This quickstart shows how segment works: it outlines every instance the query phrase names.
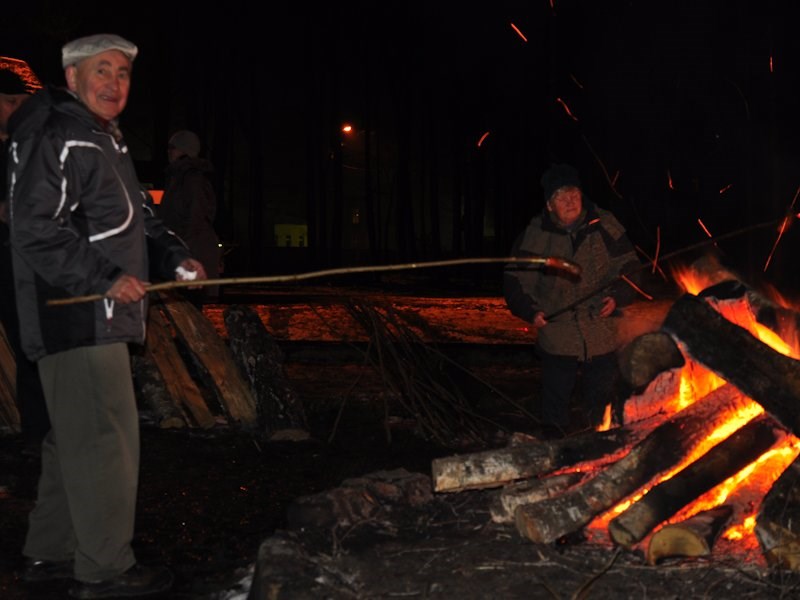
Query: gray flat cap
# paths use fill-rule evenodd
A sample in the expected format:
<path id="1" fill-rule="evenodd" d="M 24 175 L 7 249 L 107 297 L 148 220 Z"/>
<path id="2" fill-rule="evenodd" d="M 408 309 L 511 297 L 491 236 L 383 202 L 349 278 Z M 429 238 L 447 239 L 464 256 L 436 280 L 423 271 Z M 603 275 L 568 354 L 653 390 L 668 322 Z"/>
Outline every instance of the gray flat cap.
<path id="1" fill-rule="evenodd" d="M 116 50 L 120 51 L 128 57 L 132 63 L 138 54 L 138 47 L 126 39 L 114 34 L 98 34 L 80 38 L 67 43 L 62 47 L 62 66 L 65 68 L 70 65 L 74 65 L 84 59 L 109 50 Z"/>

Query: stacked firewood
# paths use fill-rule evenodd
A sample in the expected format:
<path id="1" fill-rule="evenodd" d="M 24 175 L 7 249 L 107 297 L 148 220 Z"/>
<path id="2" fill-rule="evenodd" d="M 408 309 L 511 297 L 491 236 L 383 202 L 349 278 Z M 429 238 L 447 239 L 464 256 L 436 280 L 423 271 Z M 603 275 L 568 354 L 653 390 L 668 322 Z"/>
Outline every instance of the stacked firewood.
<path id="1" fill-rule="evenodd" d="M 229 426 L 264 432 L 271 439 L 300 439 L 308 437 L 304 411 L 301 402 L 284 377 L 281 352 L 256 313 L 247 306 L 235 305 L 226 308 L 225 319 L 234 344 L 224 340 L 200 310 L 177 295 L 163 292 L 153 296 L 148 317 L 148 333 L 144 348 L 131 348 L 131 362 L 135 388 L 140 406 L 161 428 L 211 428 L 217 426 Z M 0 336 L 0 427 L 7 432 L 18 433 L 20 424 L 15 398 L 15 358 L 4 336 Z"/>

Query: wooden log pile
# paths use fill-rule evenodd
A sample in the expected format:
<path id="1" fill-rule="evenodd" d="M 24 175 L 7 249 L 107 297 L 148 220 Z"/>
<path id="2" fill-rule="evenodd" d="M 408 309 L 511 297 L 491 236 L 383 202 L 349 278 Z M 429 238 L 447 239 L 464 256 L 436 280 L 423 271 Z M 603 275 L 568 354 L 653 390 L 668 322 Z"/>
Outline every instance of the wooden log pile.
<path id="1" fill-rule="evenodd" d="M 800 459 L 790 462 L 800 451 L 797 438 L 800 434 L 800 362 L 774 349 L 754 334 L 748 325 L 728 319 L 732 305 L 774 332 L 778 323 L 798 320 L 740 284 L 724 283 L 697 296 L 688 293 L 674 301 L 655 330 L 643 332 L 629 341 L 619 354 L 623 375 L 635 393 L 648 394 L 667 380 L 663 377 L 696 368 L 719 376 L 723 384 L 671 415 L 651 410 L 647 417 L 614 430 L 583 435 L 583 439 L 531 440 L 521 445 L 436 459 L 432 462 L 433 491 L 443 493 L 480 488 L 492 493 L 491 518 L 496 522 L 513 523 L 520 535 L 536 543 L 563 542 L 592 524 L 603 523 L 611 543 L 626 549 L 642 548 L 650 565 L 671 557 L 709 556 L 721 533 L 742 510 L 722 501 L 710 507 L 695 502 L 721 483 L 740 476 L 761 457 L 781 450 L 789 457 L 768 482 L 757 505 L 754 535 L 767 563 L 800 571 Z M 726 431 L 712 440 L 708 436 L 714 431 Z M 737 425 L 725 430 L 735 416 Z M 564 456 L 574 459 L 567 465 Z"/>
<path id="2" fill-rule="evenodd" d="M 302 405 L 283 375 L 282 355 L 270 345 L 270 336 L 264 328 L 237 329 L 233 349 L 200 310 L 177 294 L 161 293 L 151 298 L 145 347 L 131 349 L 131 364 L 137 398 L 141 409 L 163 428 L 211 428 L 217 426 L 227 426 L 265 433 L 271 439 L 306 439 L 308 433 Z M 0 334 L 0 429 L 14 433 L 19 433 L 19 415 L 16 407 L 14 388 L 15 358 L 4 336 Z M 231 305 L 237 323 L 258 321 L 258 316 L 248 307 Z M 262 374 L 253 377 L 254 367 Z"/>

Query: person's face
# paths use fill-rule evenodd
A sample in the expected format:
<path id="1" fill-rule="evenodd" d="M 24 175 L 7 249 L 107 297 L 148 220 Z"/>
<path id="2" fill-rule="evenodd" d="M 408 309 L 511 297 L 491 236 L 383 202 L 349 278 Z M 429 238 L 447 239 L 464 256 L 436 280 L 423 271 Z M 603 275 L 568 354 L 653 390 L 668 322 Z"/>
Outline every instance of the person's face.
<path id="1" fill-rule="evenodd" d="M 131 62 L 120 50 L 108 50 L 91 57 L 85 58 L 76 65 L 68 66 L 65 72 L 68 86 L 88 108 L 91 112 L 105 120 L 109 121 L 118 117 L 125 108 L 130 88 L 131 74 Z"/>
<path id="2" fill-rule="evenodd" d="M 168 146 L 168 159 L 171 164 L 173 162 L 185 154 L 180 150 L 170 144 Z"/>
<path id="3" fill-rule="evenodd" d="M 557 190 L 547 203 L 547 208 L 556 218 L 559 222 L 565 226 L 569 226 L 575 223 L 580 216 L 582 209 L 582 194 L 579 188 L 572 186 L 567 186 Z"/>
<path id="4" fill-rule="evenodd" d="M 7 130 L 8 122 L 12 114 L 21 106 L 23 102 L 29 98 L 29 94 L 0 94 L 0 139 L 6 139 L 8 132 Z"/>

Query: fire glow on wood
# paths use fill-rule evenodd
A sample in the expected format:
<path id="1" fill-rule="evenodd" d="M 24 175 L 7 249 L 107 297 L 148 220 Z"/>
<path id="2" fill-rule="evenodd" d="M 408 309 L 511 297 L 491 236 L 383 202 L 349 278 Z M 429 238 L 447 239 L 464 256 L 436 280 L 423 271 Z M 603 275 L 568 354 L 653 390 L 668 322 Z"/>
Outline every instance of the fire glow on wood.
<path id="1" fill-rule="evenodd" d="M 776 506 L 795 493 L 775 484 L 800 454 L 794 382 L 799 375 L 796 313 L 781 300 L 755 296 L 723 270 L 682 270 L 673 274 L 686 293 L 671 307 L 659 331 L 639 338 L 646 353 L 637 358 L 628 353 L 631 364 L 640 359 L 652 371 L 643 390 L 626 401 L 624 427 L 558 441 L 517 439 L 505 449 L 435 460 L 432 468 L 436 491 L 503 487 L 494 499 L 492 518 L 498 522 L 515 522 L 520 534 L 540 544 L 561 541 L 581 530 L 589 542 L 644 550 L 650 565 L 670 556 L 702 556 L 712 554 L 758 563 L 797 565 L 796 551 L 788 557 L 783 547 L 794 544 L 793 512 L 785 516 Z M 767 303 L 795 318 L 777 320 L 768 328 L 755 313 Z M 771 501 L 763 524 L 760 520 L 768 494 L 781 501 Z M 702 360 L 718 352 L 724 360 Z M 707 323 L 710 334 L 706 340 L 702 331 Z M 778 396 L 776 405 L 770 404 L 769 396 Z"/>
<path id="2" fill-rule="evenodd" d="M 761 558 L 754 532 L 757 500 L 767 492 L 778 477 L 800 452 L 800 442 L 794 435 L 787 435 L 785 439 L 763 454 L 754 462 L 698 498 L 665 523 L 681 522 L 702 511 L 730 502 L 736 507 L 730 525 L 721 535 L 716 547 L 728 546 L 727 553 L 740 555 L 760 562 Z M 714 307 L 730 321 L 742 327 L 775 350 L 794 359 L 800 356 L 796 343 L 796 331 L 788 329 L 780 335 L 757 322 L 746 301 L 732 302 L 716 302 Z M 726 383 L 723 378 L 691 361 L 682 368 L 677 393 L 660 399 L 666 412 L 677 412 Z M 757 403 L 750 400 L 746 407 L 728 416 L 728 420 L 709 433 L 707 438 L 684 460 L 658 479 L 654 485 L 669 479 L 765 410 Z M 589 524 L 588 529 L 596 539 L 606 534 L 610 521 L 622 513 L 647 493 L 652 486 L 640 490 L 636 495 L 621 503 Z M 679 269 L 673 275 L 685 292 L 696 295 L 718 282 L 690 269 Z M 636 402 L 630 402 L 626 410 L 626 422 L 636 420 Z M 794 339 L 795 344 L 791 345 L 784 339 Z"/>

